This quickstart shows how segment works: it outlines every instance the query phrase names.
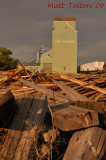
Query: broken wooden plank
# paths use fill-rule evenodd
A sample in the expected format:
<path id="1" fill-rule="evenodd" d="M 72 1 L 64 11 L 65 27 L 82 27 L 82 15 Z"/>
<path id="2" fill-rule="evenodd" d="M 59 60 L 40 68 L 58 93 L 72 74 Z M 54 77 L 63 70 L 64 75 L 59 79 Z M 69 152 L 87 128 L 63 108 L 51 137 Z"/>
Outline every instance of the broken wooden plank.
<path id="1" fill-rule="evenodd" d="M 29 153 L 34 140 L 40 126 L 42 125 L 45 114 L 48 106 L 47 102 L 47 98 L 44 96 L 38 95 L 34 97 L 32 97 L 32 96 L 24 98 L 22 100 L 20 109 L 16 116 L 16 118 L 14 119 L 9 131 L 9 133 L 7 137 L 3 147 L 0 153 L 0 157 L 1 159 L 5 159 L 12 160 L 10 159 L 17 160 L 28 160 Z"/>
<path id="2" fill-rule="evenodd" d="M 94 101 L 99 101 L 97 100 L 104 96 L 104 94 L 102 93 L 98 94 L 95 98 Z"/>
<path id="3" fill-rule="evenodd" d="M 5 142 L 3 148 L 0 153 L 0 158 L 3 157 L 1 158 L 5 157 L 3 158 L 7 157 L 7 159 L 11 159 L 11 157 L 12 157 L 14 153 L 13 154 L 12 150 L 16 150 L 12 147 L 16 147 L 21 134 L 21 130 L 23 129 L 24 125 L 24 121 L 26 120 L 28 112 L 29 112 L 30 104 L 31 104 L 33 99 L 30 97 L 33 97 L 29 95 L 29 97 L 26 97 L 22 98 L 22 103 L 21 101 L 20 109 L 18 113 L 15 117 L 9 130 L 9 133 L 8 134 Z"/>
<path id="4" fill-rule="evenodd" d="M 55 92 L 51 90 L 40 86 L 29 81 L 28 81 L 21 79 L 20 80 L 21 82 L 30 87 L 33 88 L 38 91 L 44 94 L 45 95 L 46 95 L 52 98 L 53 99 L 63 103 L 68 103 L 70 101 L 69 98 L 59 93 Z"/>
<path id="5" fill-rule="evenodd" d="M 57 81 L 52 79 L 56 85 L 58 85 L 67 96 L 73 101 L 91 101 L 89 99 L 77 92 L 75 90 L 68 86 L 64 83 L 61 81 Z"/>
<path id="6" fill-rule="evenodd" d="M 66 104 L 62 104 L 55 106 L 51 107 L 53 117 L 54 121 L 54 125 L 58 128 L 64 131 L 77 130 L 77 129 L 86 128 L 92 126 L 99 125 L 98 114 L 96 111 L 86 109 L 82 108 L 80 108 L 77 106 L 70 105 Z"/>
<path id="7" fill-rule="evenodd" d="M 29 155 L 29 153 L 31 146 L 33 143 L 35 137 L 37 133 L 37 129 L 40 129 L 38 128 L 41 124 L 42 125 L 43 120 L 47 109 L 47 98 L 46 101 L 44 96 L 41 96 L 41 97 L 37 95 L 37 97 L 41 98 L 37 100 L 37 102 L 35 98 L 36 103 L 36 105 L 34 101 L 31 108 L 31 112 L 29 114 L 28 119 L 24 128 L 20 141 L 17 147 L 17 150 L 14 156 L 14 160 L 24 159 L 27 160 Z M 36 116 L 36 120 L 35 118 Z"/>
<path id="8" fill-rule="evenodd" d="M 22 68 L 18 70 L 10 75 L 9 76 L 8 78 L 1 83 L 2 84 L 6 82 L 11 80 L 11 79 L 19 73 L 23 71 L 25 69 Z"/>
<path id="9" fill-rule="evenodd" d="M 11 120 L 13 117 L 15 113 L 17 106 L 16 102 L 13 95 L 9 90 L 8 92 L 7 92 L 1 96 L 0 97 L 0 126 L 1 128 L 7 126 L 11 121 Z"/>
<path id="10" fill-rule="evenodd" d="M 79 80 L 66 75 L 62 74 L 59 76 L 64 79 L 66 79 L 70 81 L 74 82 L 86 88 L 90 88 L 97 91 L 102 93 L 105 94 L 106 94 L 106 90 L 93 85 L 89 85 L 87 82 L 83 82 Z"/>
<path id="11" fill-rule="evenodd" d="M 69 144 L 64 155 L 63 160 L 71 160 L 69 159 L 74 160 L 101 160 L 102 157 L 105 152 L 106 148 L 106 131 L 102 129 L 97 127 L 92 127 L 94 128 L 90 128 L 82 131 L 77 131 L 79 132 L 74 133 L 69 142 Z"/>
<path id="12" fill-rule="evenodd" d="M 33 82 L 33 81 L 29 72 L 27 71 L 25 66 L 23 66 L 25 65 L 20 62 L 20 64 L 24 70 L 26 74 L 32 82 Z"/>
<path id="13" fill-rule="evenodd" d="M 16 94 L 21 94 L 27 92 L 32 92 L 36 91 L 32 88 L 23 88 L 21 89 L 15 90 L 7 89 L 2 90 L 4 89 L 0 90 L 0 94 L 4 95 L 2 94 L 7 93 L 5 92 L 10 90 L 12 94 L 13 92 L 14 96 Z"/>

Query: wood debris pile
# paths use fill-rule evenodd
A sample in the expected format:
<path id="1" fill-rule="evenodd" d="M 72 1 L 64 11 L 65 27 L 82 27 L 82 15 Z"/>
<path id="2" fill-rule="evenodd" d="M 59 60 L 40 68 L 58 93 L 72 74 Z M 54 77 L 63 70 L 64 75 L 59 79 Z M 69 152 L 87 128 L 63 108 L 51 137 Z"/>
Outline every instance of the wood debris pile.
<path id="1" fill-rule="evenodd" d="M 83 95 L 87 97 L 92 100 L 96 101 L 101 100 L 99 101 L 106 100 L 106 75 L 105 73 L 103 74 L 98 74 L 100 75 L 96 74 L 92 75 L 87 75 L 83 77 L 84 76 L 80 77 L 77 77 L 75 78 L 68 76 L 67 77 L 63 75 L 60 76 L 63 77 L 63 78 L 68 80 L 72 82 L 70 83 L 74 83 L 75 84 L 70 84 L 70 87 L 74 87 L 72 88 L 74 89 Z M 77 86 L 73 86 L 76 84 L 77 84 Z"/>
<path id="2" fill-rule="evenodd" d="M 55 74 L 36 73 L 31 73 L 28 71 L 26 71 L 24 67 L 19 70 L 7 71 L 7 73 L 2 71 L 1 70 L 0 74 L 2 77 L 0 82 L 1 90 L 3 92 L 7 91 L 4 89 L 11 89 L 11 90 L 13 93 L 18 95 L 20 91 L 22 95 L 22 91 L 23 89 L 23 93 L 32 93 L 35 91 L 31 88 L 25 88 L 27 87 L 22 88 L 23 86 L 20 82 L 20 80 L 21 78 L 27 80 L 29 80 L 40 85 L 44 87 L 55 91 L 64 94 L 58 86 L 58 85 L 55 84 L 52 79 L 59 81 L 61 81 L 75 90 L 79 93 L 83 95 L 91 100 L 96 101 L 106 101 L 106 73 L 102 74 L 77 74 L 71 75 Z M 5 76 L 6 78 L 6 79 L 4 78 Z"/>
<path id="3" fill-rule="evenodd" d="M 67 75 L 56 73 L 57 74 L 31 73 L 25 70 L 24 65 L 21 70 L 16 70 L 9 75 L 7 79 L 1 81 L 1 95 L 7 95 L 7 93 L 14 95 L 17 103 L 17 111 L 15 112 L 15 116 L 9 128 L 9 132 L 7 133 L 7 137 L 3 145 L 3 149 L 0 150 L 0 159 L 17 160 L 26 160 L 30 159 L 35 160 L 43 159 L 54 160 L 71 160 L 69 159 L 76 160 L 101 160 L 104 155 L 106 148 L 106 131 L 105 133 L 106 125 L 105 113 L 106 93 L 106 74 L 79 74 Z M 12 88 L 11 84 L 15 86 L 20 85 L 16 88 Z M 0 115 L 6 110 L 0 110 Z M 1 103 L 0 109 L 3 108 L 2 101 Z M 6 106 L 8 100 L 4 100 Z M 7 108 L 7 115 L 10 110 Z M 1 119 L 5 120 L 6 115 Z M 12 90 L 8 93 L 7 90 Z M 16 81 L 13 80 L 16 78 Z M 3 93 L 7 92 L 6 94 Z"/>

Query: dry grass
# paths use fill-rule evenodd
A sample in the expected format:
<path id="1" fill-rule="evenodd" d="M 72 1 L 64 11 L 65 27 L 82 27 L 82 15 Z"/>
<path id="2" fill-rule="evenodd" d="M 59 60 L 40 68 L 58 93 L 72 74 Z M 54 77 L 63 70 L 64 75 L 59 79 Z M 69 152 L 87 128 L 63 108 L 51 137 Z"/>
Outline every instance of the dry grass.
<path id="1" fill-rule="evenodd" d="M 55 128 L 54 130 L 53 119 L 53 118 L 51 110 L 49 106 L 48 105 L 51 114 L 52 120 L 52 127 L 53 133 L 51 138 L 49 142 L 44 142 L 44 140 L 40 133 L 46 129 L 46 127 L 44 126 L 39 126 L 36 133 L 35 133 L 33 145 L 32 144 L 32 149 L 30 153 L 29 159 L 44 160 L 52 160 L 53 158 L 52 151 L 55 150 L 58 155 L 59 153 L 58 147 L 57 147 L 60 142 L 61 141 L 58 141 L 54 142 L 54 134 L 57 134 L 58 136 L 58 130 L 57 132 Z"/>

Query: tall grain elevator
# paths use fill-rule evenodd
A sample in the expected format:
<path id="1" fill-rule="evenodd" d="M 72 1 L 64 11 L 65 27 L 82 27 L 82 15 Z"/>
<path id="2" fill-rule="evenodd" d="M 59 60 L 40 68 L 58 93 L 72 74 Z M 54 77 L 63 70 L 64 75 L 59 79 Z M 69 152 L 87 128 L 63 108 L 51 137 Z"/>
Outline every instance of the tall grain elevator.
<path id="1" fill-rule="evenodd" d="M 67 18 L 63 17 L 55 17 L 54 19 L 53 17 L 53 22 L 52 39 L 52 49 L 45 53 L 46 54 L 40 55 L 40 53 L 37 53 L 38 60 L 37 61 L 39 65 L 34 67 L 35 70 L 40 72 L 41 70 L 45 72 L 45 71 L 49 71 L 54 72 L 54 71 L 62 73 L 77 73 L 77 37 L 76 22 L 76 18 L 68 17 Z"/>
<path id="2" fill-rule="evenodd" d="M 52 41 L 53 56 L 52 59 L 52 70 L 62 73 L 77 73 L 77 37 L 76 22 L 76 18 L 54 18 L 53 21 Z"/>

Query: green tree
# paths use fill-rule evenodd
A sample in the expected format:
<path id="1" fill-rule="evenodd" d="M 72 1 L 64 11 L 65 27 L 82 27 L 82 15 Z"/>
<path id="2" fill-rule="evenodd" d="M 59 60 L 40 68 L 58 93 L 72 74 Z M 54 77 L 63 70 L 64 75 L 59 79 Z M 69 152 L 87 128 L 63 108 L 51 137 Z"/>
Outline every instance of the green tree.
<path id="1" fill-rule="evenodd" d="M 12 51 L 11 50 L 6 48 L 0 47 L 0 70 L 7 70 L 16 69 L 18 65 L 19 61 L 18 59 L 15 59 L 11 57 L 12 53 Z"/>

